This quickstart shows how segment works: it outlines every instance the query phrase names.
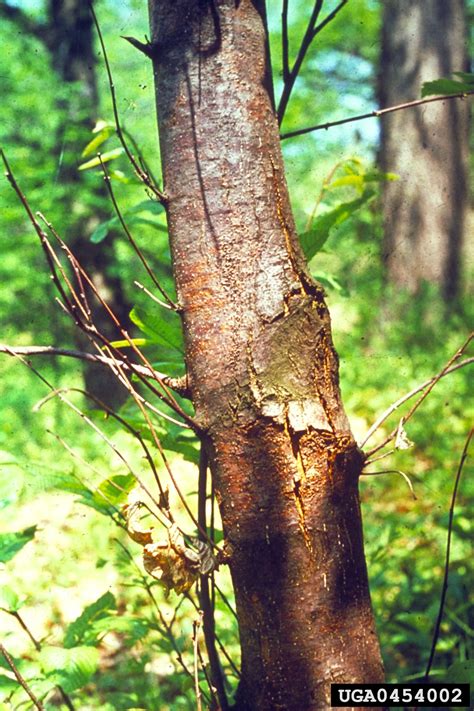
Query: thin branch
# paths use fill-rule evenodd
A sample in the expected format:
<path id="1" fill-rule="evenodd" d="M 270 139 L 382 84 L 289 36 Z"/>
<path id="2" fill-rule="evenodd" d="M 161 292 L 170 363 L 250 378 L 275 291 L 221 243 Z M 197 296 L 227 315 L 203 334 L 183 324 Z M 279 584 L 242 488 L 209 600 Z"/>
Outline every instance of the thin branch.
<path id="1" fill-rule="evenodd" d="M 140 374 L 147 378 L 158 379 L 162 380 L 166 385 L 183 397 L 188 398 L 189 395 L 186 383 L 186 376 L 174 378 L 153 369 L 129 362 L 122 361 L 102 355 L 69 349 L 59 348 L 51 346 L 35 346 L 19 347 L 0 344 L 0 353 L 6 353 L 12 355 L 22 355 L 29 356 L 38 355 L 63 356 L 105 365 L 117 364 L 125 370 Z"/>
<path id="2" fill-rule="evenodd" d="M 177 311 L 178 307 L 174 303 L 160 284 L 140 249 L 134 239 L 127 225 L 119 208 L 112 186 L 109 174 L 105 165 L 102 160 L 100 153 L 98 153 L 99 159 L 104 175 L 105 183 L 115 211 L 117 216 L 130 244 L 142 263 L 147 273 L 158 290 L 169 305 L 173 310 Z"/>
<path id="3" fill-rule="evenodd" d="M 316 24 L 323 5 L 324 0 L 315 0 L 314 7 L 293 66 L 290 71 L 289 64 L 288 16 L 288 0 L 283 0 L 282 17 L 282 52 L 283 74 L 284 85 L 277 112 L 278 123 L 281 125 L 295 83 L 308 50 L 317 35 L 333 20 L 343 7 L 347 4 L 348 0 L 343 0 L 326 16 L 322 22 Z"/>
<path id="4" fill-rule="evenodd" d="M 17 668 L 13 659 L 4 646 L 0 642 L 0 652 L 5 658 L 6 662 L 16 678 L 18 682 L 30 698 L 34 706 L 40 711 L 46 710 L 42 703 L 38 700 Z"/>
<path id="5" fill-rule="evenodd" d="M 139 282 L 135 280 L 134 285 L 145 293 L 155 302 L 159 304 L 162 307 L 167 309 L 174 310 L 173 309 L 169 304 L 164 302 L 159 299 L 148 289 L 142 284 Z"/>
<path id="6" fill-rule="evenodd" d="M 315 131 L 322 130 L 326 130 L 333 127 L 372 118 L 377 118 L 393 112 L 419 106 L 424 104 L 451 99 L 463 99 L 474 94 L 474 90 L 460 93 L 426 98 L 407 102 L 382 109 L 376 110 L 366 113 L 338 120 L 321 124 L 317 124 L 312 126 L 285 133 L 280 135 L 280 139 L 283 140 L 303 135 Z"/>
<path id="7" fill-rule="evenodd" d="M 408 475 L 401 470 L 397 469 L 389 469 L 391 470 L 371 471 L 362 471 L 362 476 L 377 476 L 386 474 L 391 473 L 396 473 L 403 477 L 407 484 L 414 500 L 417 500 L 413 487 L 412 483 Z"/>
<path id="8" fill-rule="evenodd" d="M 144 185 L 152 191 L 155 196 L 162 204 L 166 204 L 166 197 L 162 191 L 158 189 L 148 173 L 143 170 L 129 148 L 122 129 L 118 112 L 115 87 L 105 44 L 98 20 L 91 2 L 90 1 L 89 6 L 97 32 L 104 59 L 111 96 L 114 119 L 117 136 L 127 156 L 137 175 Z"/>
<path id="9" fill-rule="evenodd" d="M 209 580 L 207 575 L 200 576 L 199 599 L 203 617 L 203 626 L 204 636 L 209 663 L 212 685 L 215 687 L 221 710 L 226 711 L 230 708 L 225 689 L 221 666 L 216 646 L 214 610 L 212 604 L 209 589 Z M 198 483 L 198 519 L 200 531 L 199 536 L 200 540 L 207 540 L 206 502 L 208 459 L 204 442 L 201 442 Z"/>
<path id="10" fill-rule="evenodd" d="M 376 421 L 367 432 L 363 439 L 359 444 L 359 448 L 363 448 L 366 443 L 392 413 L 407 401 L 420 392 L 429 388 L 428 392 L 423 395 L 423 399 L 427 396 L 436 383 L 442 378 L 447 375 L 474 362 L 474 357 L 470 357 L 455 365 L 450 365 L 451 362 L 459 357 L 465 349 L 472 338 L 472 334 L 466 343 L 462 348 L 461 353 L 457 352 L 449 362 L 447 367 L 444 367 L 440 373 L 414 388 L 411 391 L 400 398 L 387 409 Z M 367 453 L 367 457 L 371 456 L 377 451 L 387 444 L 396 434 L 397 430 L 394 430 L 392 434 L 385 440 L 383 444 L 378 446 Z M 402 418 L 405 422 L 412 413 Z M 416 408 L 421 404 L 421 400 L 416 404 Z"/>
<path id="11" fill-rule="evenodd" d="M 424 678 L 425 682 L 428 679 L 431 669 L 436 649 L 441 624 L 448 585 L 449 570 L 451 543 L 453 529 L 454 515 L 454 511 L 459 484 L 464 464 L 467 457 L 469 445 L 474 433 L 474 428 L 470 430 L 464 445 L 457 471 L 454 485 L 449 513 L 448 534 L 447 541 L 443 583 L 441 593 L 439 610 L 434 632 L 430 654 Z"/>
<path id="12" fill-rule="evenodd" d="M 289 80 L 289 76 L 290 72 L 289 67 L 289 49 L 288 26 L 288 12 L 289 0 L 283 0 L 282 9 L 282 57 L 283 79 L 285 83 Z"/>
<path id="13" fill-rule="evenodd" d="M 193 666 L 194 670 L 194 681 L 196 700 L 196 705 L 197 711 L 202 711 L 201 696 L 201 690 L 199 684 L 199 647 L 198 632 L 200 625 L 200 621 L 193 621 L 193 656 L 194 662 Z"/>
<path id="14" fill-rule="evenodd" d="M 298 75 L 307 52 L 314 37 L 313 33 L 315 29 L 316 23 L 323 5 L 323 0 L 315 0 L 313 10 L 299 48 L 298 53 L 293 66 L 289 72 L 284 84 L 277 111 L 278 124 L 281 125 L 292 91 L 293 87 Z"/>

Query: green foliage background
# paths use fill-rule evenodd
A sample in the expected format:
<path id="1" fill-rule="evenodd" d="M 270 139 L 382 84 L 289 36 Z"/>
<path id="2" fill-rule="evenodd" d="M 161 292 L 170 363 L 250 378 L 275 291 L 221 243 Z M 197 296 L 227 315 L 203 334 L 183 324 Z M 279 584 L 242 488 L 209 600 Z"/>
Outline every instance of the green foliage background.
<path id="1" fill-rule="evenodd" d="M 114 522 L 114 512 L 96 496 L 99 483 L 126 474 L 123 465 L 102 440 L 56 399 L 37 410 L 33 406 L 48 393 L 42 383 L 20 363 L 4 355 L 0 360 L 1 396 L 0 421 L 1 585 L 0 635 L 38 696 L 48 692 L 46 708 L 64 707 L 55 687 L 59 684 L 81 709 L 194 709 L 194 684 L 177 663 L 177 649 L 192 669 L 192 634 L 196 611 L 186 598 L 174 614 L 178 599 L 173 592 L 168 600 L 159 585 L 141 571 L 138 549 Z M 429 286 L 416 300 L 390 290 L 383 281 L 378 179 L 371 180 L 378 135 L 375 123 L 370 122 L 313 134 L 282 144 L 299 232 L 307 234 L 310 215 L 319 201 L 316 225 L 327 225 L 327 240 L 311 261 L 312 270 L 327 285 L 336 345 L 340 355 L 343 397 L 357 437 L 361 437 L 378 415 L 398 397 L 437 372 L 465 338 L 470 317 L 468 299 L 450 314 Z M 368 562 L 374 604 L 389 681 L 404 681 L 422 676 L 428 657 L 441 588 L 450 499 L 456 470 L 472 413 L 469 409 L 469 374 L 466 368 L 441 381 L 406 429 L 415 446 L 373 466 L 374 471 L 400 469 L 410 476 L 417 497 L 414 501 L 403 479 L 395 474 L 363 478 L 361 486 Z M 67 240 L 69 216 L 62 205 L 61 150 L 55 138 L 72 130 L 54 100 L 68 90 L 56 79 L 43 45 L 4 21 L 0 141 L 32 206 L 46 214 Z M 318 38 L 299 79 L 282 129 L 286 130 L 335 119 L 373 107 L 381 3 L 361 0 L 354 9 L 349 6 Z M 57 305 L 38 242 L 6 180 L 0 181 L 0 305 L 2 341 L 14 345 L 71 344 L 70 325 Z M 159 167 L 151 66 L 118 35 L 142 36 L 148 31 L 142 3 L 129 0 L 117 4 L 103 0 L 97 6 L 117 86 L 119 114 L 157 174 Z M 474 614 L 472 556 L 474 485 L 466 467 L 458 496 L 448 597 L 433 673 L 456 679 L 473 657 Z M 169 280 L 170 270 L 163 215 L 146 215 L 157 224 L 134 223 L 134 236 L 161 275 Z M 118 244 L 116 267 L 132 303 L 149 313 L 151 303 L 133 285 L 139 266 L 124 238 Z M 195 446 L 182 437 L 177 449 L 170 436 L 166 444 L 192 503 L 196 489 Z M 81 386 L 81 367 L 77 362 L 44 360 L 34 363 L 55 387 Z M 112 162 L 127 178 L 113 183 L 123 211 L 130 213 L 146 197 L 123 157 Z M 145 478 L 148 474 L 135 441 L 95 413 L 95 418 Z M 148 355 L 176 374 L 182 372 L 180 352 L 150 337 L 151 316 L 143 316 L 150 340 Z M 238 664 L 236 621 L 220 598 L 217 611 L 218 633 Z M 280 93 L 279 2 L 269 3 L 274 75 Z M 20 688 L 0 672 L 0 708 L 19 708 L 25 697 Z M 93 211 L 101 174 L 91 169 L 81 202 Z M 105 74 L 99 71 L 103 118 L 111 121 L 112 114 Z M 291 18 L 292 52 L 303 29 L 304 18 L 299 10 Z M 14 616 L 19 613 L 42 644 L 38 652 Z M 41 3 L 19 3 L 41 18 Z M 223 573 L 219 585 L 231 597 L 230 583 Z M 340 206 L 357 202 L 357 208 L 341 216 Z M 323 182 L 339 162 L 330 189 Z M 231 690 L 237 681 L 226 662 Z M 119 146 L 113 136 L 105 143 L 110 150 Z M 466 287 L 473 279 L 466 266 L 464 277 Z M 74 450 L 74 459 L 57 437 Z M 124 415 L 133 418 L 132 408 L 125 406 Z M 172 636 L 165 632 L 173 620 Z M 151 287 L 145 274 L 139 280 Z M 70 396 L 80 406 L 81 396 Z"/>

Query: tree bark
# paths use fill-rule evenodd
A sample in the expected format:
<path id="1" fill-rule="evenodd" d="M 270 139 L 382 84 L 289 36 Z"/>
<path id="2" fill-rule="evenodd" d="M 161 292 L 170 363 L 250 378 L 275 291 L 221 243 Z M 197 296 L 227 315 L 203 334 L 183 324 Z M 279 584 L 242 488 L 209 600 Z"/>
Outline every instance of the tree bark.
<path id="1" fill-rule="evenodd" d="M 183 313 L 187 370 L 197 419 L 202 427 L 222 517 L 236 599 L 242 654 L 242 675 L 235 708 L 256 711 L 327 709 L 331 682 L 383 681 L 383 671 L 371 606 L 363 548 L 358 482 L 363 457 L 354 440 L 339 396 L 337 356 L 332 343 L 330 321 L 322 289 L 310 277 L 301 254 L 290 208 L 272 98 L 270 69 L 266 48 L 265 9 L 262 0 L 149 0 L 162 162 L 168 205 L 169 230 L 178 297 Z"/>
<path id="2" fill-rule="evenodd" d="M 446 101 L 384 116 L 381 121 L 381 169 L 399 174 L 400 181 L 385 183 L 383 201 L 384 231 L 384 255 L 389 281 L 415 294 L 424 280 L 438 285 L 445 300 L 452 301 L 459 295 L 461 250 L 468 206 L 469 107 L 466 101 Z M 455 71 L 468 71 L 465 0 L 388 0 L 383 3 L 382 49 L 379 86 L 380 106 L 390 106 L 420 96 L 421 87 L 424 82 L 451 75 Z"/>

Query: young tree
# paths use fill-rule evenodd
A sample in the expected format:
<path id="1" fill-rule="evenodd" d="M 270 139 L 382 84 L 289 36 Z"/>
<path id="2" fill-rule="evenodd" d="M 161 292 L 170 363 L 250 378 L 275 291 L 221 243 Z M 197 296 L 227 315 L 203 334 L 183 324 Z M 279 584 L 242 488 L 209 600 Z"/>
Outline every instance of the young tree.
<path id="1" fill-rule="evenodd" d="M 329 315 L 322 290 L 309 275 L 296 235 L 285 182 L 273 96 L 264 3 L 260 0 L 209 2 L 150 2 L 152 41 L 146 51 L 153 57 L 164 182 L 172 256 L 185 337 L 188 381 L 202 440 L 208 456 L 222 516 L 236 598 L 242 654 L 242 674 L 237 703 L 238 709 L 314 709 L 328 707 L 331 681 L 382 681 L 383 672 L 369 596 L 357 485 L 363 461 L 350 430 L 339 393 L 337 357 L 332 342 Z"/>
<path id="2" fill-rule="evenodd" d="M 330 318 L 321 286 L 310 276 L 295 229 L 284 174 L 278 127 L 296 77 L 286 55 L 284 63 L 285 98 L 278 112 L 274 101 L 264 0 L 150 0 L 151 42 L 130 41 L 153 60 L 164 188 L 154 193 L 166 208 L 178 304 L 166 303 L 182 318 L 187 368 L 185 383 L 157 374 L 146 359 L 140 369 L 98 337 L 99 359 L 110 364 L 120 377 L 125 366 L 143 379 L 152 378 L 154 390 L 194 431 L 201 442 L 198 515 L 201 550 L 206 550 L 206 474 L 209 466 L 222 518 L 225 544 L 218 555 L 219 562 L 229 564 L 235 592 L 242 658 L 235 710 L 327 709 L 332 682 L 381 682 L 384 674 L 371 606 L 364 553 L 357 481 L 366 460 L 352 435 L 339 392 L 337 355 L 332 342 Z M 200 568 L 200 600 L 212 682 L 222 709 L 229 708 L 217 659 L 206 571 Z M 82 293 L 67 293 L 60 280 L 61 268 L 31 210 L 30 217 L 41 239 L 64 303 L 88 333 L 94 333 Z M 166 564 L 168 581 L 173 577 L 173 565 L 162 549 L 144 549 L 147 568 Z M 323 3 L 316 0 L 302 46 L 307 48 L 326 19 L 317 24 Z M 160 498 L 154 502 L 169 531 L 175 525 L 166 492 L 160 488 Z M 195 415 L 189 416 L 172 397 L 170 387 L 192 400 Z M 130 385 L 131 394 L 145 416 L 144 398 Z M 462 352 L 462 348 L 439 375 L 424 386 L 432 387 Z M 10 171 L 9 178 L 28 211 L 29 206 Z M 175 545 L 173 560 L 186 555 L 185 544 Z M 139 429 L 118 418 L 143 444 Z M 136 539 L 149 544 L 150 531 L 138 531 Z M 162 454 L 162 445 L 151 426 L 149 434 Z M 151 469 L 156 473 L 148 448 L 143 447 Z M 401 421 L 397 438 L 404 439 Z M 76 264 L 80 279 L 87 278 Z"/>
<path id="3" fill-rule="evenodd" d="M 382 118 L 381 151 L 382 170 L 396 172 L 400 177 L 399 181 L 385 183 L 383 197 L 384 249 L 389 281 L 415 294 L 424 280 L 437 285 L 446 301 L 455 300 L 459 295 L 461 271 L 460 265 L 462 244 L 465 230 L 468 200 L 469 107 L 467 101 L 446 101 L 431 107 L 420 106 L 409 111 L 388 114 Z M 445 2 L 441 0 L 389 0 L 383 4 L 382 47 L 379 84 L 380 103 L 383 108 L 419 97 L 422 83 L 441 77 L 449 77 L 454 71 L 467 71 L 467 38 L 464 0 Z"/>

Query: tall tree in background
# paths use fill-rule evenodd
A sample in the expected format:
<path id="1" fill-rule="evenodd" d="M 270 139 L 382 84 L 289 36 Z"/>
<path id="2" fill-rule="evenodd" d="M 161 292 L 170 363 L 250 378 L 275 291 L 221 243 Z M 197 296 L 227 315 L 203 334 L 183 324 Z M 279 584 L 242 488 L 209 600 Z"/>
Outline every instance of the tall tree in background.
<path id="1" fill-rule="evenodd" d="M 382 120 L 381 161 L 383 171 L 393 171 L 400 176 L 399 181 L 385 183 L 383 201 L 384 233 L 384 253 L 390 282 L 415 294 L 424 280 L 437 284 L 446 302 L 455 300 L 459 293 L 461 250 L 468 206 L 468 148 L 469 108 L 467 102 L 447 100 L 428 107 L 424 106 L 384 116 Z M 383 4 L 382 44 L 379 91 L 381 107 L 389 106 L 419 97 L 422 83 L 467 69 L 465 2 L 461 0 L 387 0 Z"/>
<path id="2" fill-rule="evenodd" d="M 267 48 L 264 1 L 151 0 L 152 45 L 146 51 L 154 57 L 158 117 L 170 239 L 179 302 L 182 309 L 189 385 L 204 448 L 208 456 L 222 516 L 236 598 L 243 666 L 236 707 L 242 711 L 305 710 L 327 708 L 332 681 L 382 681 L 383 671 L 371 608 L 363 546 L 357 482 L 363 461 L 350 429 L 339 394 L 337 357 L 332 343 L 330 321 L 322 290 L 309 275 L 296 234 L 285 181 Z"/>
<path id="3" fill-rule="evenodd" d="M 97 192 L 94 200 L 87 204 L 82 175 L 78 170 L 82 150 L 90 138 L 90 133 L 99 115 L 99 102 L 95 66 L 93 19 L 88 4 L 80 0 L 47 0 L 45 7 L 46 21 L 38 22 L 16 6 L 0 1 L 0 15 L 16 22 L 20 30 L 39 39 L 50 53 L 52 66 L 66 86 L 64 94 L 57 102 L 64 118 L 57 139 L 59 169 L 57 178 L 61 185 L 64 212 L 68 216 L 67 241 L 79 261 L 86 270 L 123 325 L 127 324 L 130 307 L 124 294 L 121 282 L 116 270 L 112 235 L 99 245 L 92 244 L 89 238 L 96 225 L 108 217 L 106 192 L 102 186 Z M 126 391 L 110 371 L 85 361 L 83 370 L 86 390 L 106 404 L 115 407 L 123 401 Z M 110 320 L 91 296 L 95 323 L 100 331 L 112 339 L 118 335 L 111 327 Z M 74 336 L 80 350 L 95 351 L 79 329 L 74 329 Z"/>

